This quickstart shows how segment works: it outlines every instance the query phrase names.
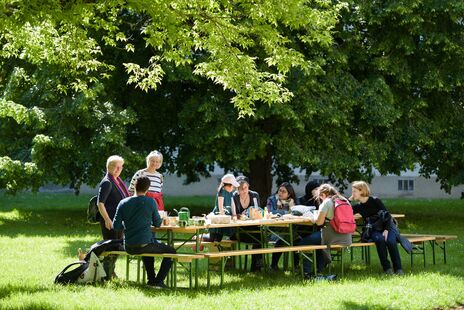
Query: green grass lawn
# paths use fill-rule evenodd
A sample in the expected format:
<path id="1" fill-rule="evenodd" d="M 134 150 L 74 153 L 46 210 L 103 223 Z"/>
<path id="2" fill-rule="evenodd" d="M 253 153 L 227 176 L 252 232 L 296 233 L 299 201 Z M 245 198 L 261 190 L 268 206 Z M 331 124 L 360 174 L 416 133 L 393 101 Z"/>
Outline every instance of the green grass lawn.
<path id="1" fill-rule="evenodd" d="M 382 275 L 376 253 L 372 250 L 372 264 L 365 267 L 356 251 L 357 259 L 348 267 L 344 278 L 334 282 L 305 282 L 288 272 L 273 274 L 226 273 L 224 289 L 217 288 L 219 280 L 218 274 L 214 274 L 213 281 L 214 287 L 207 292 L 205 272 L 201 272 L 200 281 L 201 288 L 197 290 L 180 289 L 168 291 L 153 290 L 135 282 L 135 266 L 131 267 L 131 281 L 119 280 L 104 284 L 59 286 L 53 284 L 54 277 L 66 265 L 77 260 L 76 252 L 79 247 L 85 248 L 100 240 L 99 226 L 85 223 L 85 213 L 87 202 L 91 196 L 66 194 L 41 194 L 22 193 L 15 197 L 0 195 L 0 309 L 60 309 L 64 308 L 83 309 L 133 308 L 206 309 L 226 308 L 322 309 L 445 309 L 464 304 L 463 258 L 464 248 L 464 200 L 384 200 L 391 213 L 406 213 L 406 218 L 400 220 L 400 227 L 403 232 L 413 233 L 458 234 L 459 240 L 448 242 L 448 264 L 444 266 L 442 252 L 437 252 L 437 265 L 432 265 L 430 254 L 425 270 L 418 256 L 411 271 L 409 257 L 402 249 L 403 265 L 406 275 L 402 277 Z M 204 213 L 214 202 L 214 197 L 167 197 L 165 201 L 168 208 L 190 207 L 193 213 Z M 119 259 L 116 272 L 123 278 L 125 271 L 124 259 Z M 179 274 L 179 286 L 188 286 L 185 274 Z M 335 263 L 334 272 L 339 270 Z"/>

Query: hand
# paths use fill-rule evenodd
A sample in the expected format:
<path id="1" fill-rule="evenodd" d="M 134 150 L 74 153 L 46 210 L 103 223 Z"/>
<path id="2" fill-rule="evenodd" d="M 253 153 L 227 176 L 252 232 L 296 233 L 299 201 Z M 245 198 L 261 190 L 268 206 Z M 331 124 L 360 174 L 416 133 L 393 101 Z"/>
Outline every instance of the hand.
<path id="1" fill-rule="evenodd" d="M 111 230 L 113 227 L 112 221 L 110 219 L 106 219 L 108 220 L 105 220 L 105 227 L 109 230 Z"/>
<path id="2" fill-rule="evenodd" d="M 387 240 L 388 236 L 388 230 L 384 230 L 383 233 L 383 234 L 385 241 Z"/>

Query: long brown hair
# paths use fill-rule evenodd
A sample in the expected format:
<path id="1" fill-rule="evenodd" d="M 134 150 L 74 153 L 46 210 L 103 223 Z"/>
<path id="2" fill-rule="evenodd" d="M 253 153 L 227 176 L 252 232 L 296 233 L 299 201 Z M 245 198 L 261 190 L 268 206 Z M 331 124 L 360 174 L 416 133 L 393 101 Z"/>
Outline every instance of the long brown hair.
<path id="1" fill-rule="evenodd" d="M 345 200 L 347 199 L 342 195 L 340 194 L 336 188 L 329 184 L 325 183 L 326 184 L 321 184 L 317 189 L 316 194 L 314 198 L 319 200 L 321 198 L 319 198 L 321 194 L 325 194 L 332 199 L 337 198 Z"/>

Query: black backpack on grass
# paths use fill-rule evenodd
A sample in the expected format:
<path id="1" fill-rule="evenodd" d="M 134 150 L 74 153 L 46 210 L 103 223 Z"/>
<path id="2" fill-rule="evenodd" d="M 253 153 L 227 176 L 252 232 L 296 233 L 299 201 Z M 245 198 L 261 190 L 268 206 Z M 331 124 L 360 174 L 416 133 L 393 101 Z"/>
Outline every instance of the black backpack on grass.
<path id="1" fill-rule="evenodd" d="M 84 260 L 80 261 L 74 262 L 66 266 L 56 277 L 54 281 L 55 284 L 71 284 L 81 282 L 84 275 L 89 267 L 96 267 L 90 265 L 91 259 L 92 254 L 95 254 L 94 259 L 95 261 L 103 252 L 107 251 L 120 250 L 124 250 L 123 243 L 123 239 L 115 239 L 111 240 L 103 240 L 96 243 L 91 246 L 89 251 L 85 256 Z M 95 272 L 93 279 L 88 280 L 84 280 L 84 282 L 94 282 L 98 280 Z M 78 266 L 70 271 L 67 271 L 73 266 Z M 79 277 L 82 279 L 78 281 Z"/>
<path id="2" fill-rule="evenodd" d="M 87 261 L 77 261 L 66 266 L 56 277 L 54 281 L 55 284 L 67 284 L 76 283 L 78 279 L 84 271 L 88 268 L 89 264 Z M 74 266 L 78 266 L 78 267 L 69 271 L 67 270 Z"/>

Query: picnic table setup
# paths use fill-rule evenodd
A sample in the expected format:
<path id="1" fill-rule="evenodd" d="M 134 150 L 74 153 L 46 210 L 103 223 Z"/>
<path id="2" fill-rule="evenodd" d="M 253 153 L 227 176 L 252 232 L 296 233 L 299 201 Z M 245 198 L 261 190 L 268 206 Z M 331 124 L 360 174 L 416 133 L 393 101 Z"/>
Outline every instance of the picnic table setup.
<path id="1" fill-rule="evenodd" d="M 225 268 L 225 262 L 227 258 L 245 258 L 249 255 L 260 254 L 265 257 L 269 254 L 280 252 L 289 254 L 291 269 L 295 273 L 292 256 L 299 255 L 313 260 L 314 272 L 315 270 L 316 250 L 328 249 L 326 245 L 295 246 L 291 237 L 296 226 L 307 226 L 309 231 L 316 227 L 312 219 L 307 217 L 287 215 L 289 216 L 258 219 L 234 220 L 230 217 L 225 221 L 219 223 L 203 217 L 193 217 L 179 221 L 179 217 L 173 217 L 165 218 L 161 226 L 153 229 L 159 239 L 178 250 L 176 254 L 151 254 L 129 255 L 122 251 L 110 251 L 102 255 L 127 255 L 126 272 L 126 279 L 129 274 L 129 262 L 137 260 L 137 281 L 140 281 L 140 256 L 168 257 L 174 260 L 174 266 L 171 270 L 169 281 L 172 288 L 177 286 L 177 262 L 187 269 L 189 277 L 189 287 L 199 288 L 199 260 L 204 259 L 208 261 L 207 276 L 207 287 L 210 288 L 210 267 L 213 260 L 220 260 L 219 270 L 221 277 L 221 287 L 223 283 Z M 213 228 L 233 228 L 239 233 L 249 234 L 251 232 L 260 234 L 260 240 L 255 240 L 261 244 L 260 248 L 250 249 L 242 249 L 240 240 L 231 240 L 227 239 L 220 242 L 211 242 L 203 239 L 203 235 Z M 435 265 L 435 246 L 439 245 L 444 254 L 444 260 L 446 264 L 446 241 L 457 238 L 457 236 L 443 236 L 407 234 L 407 238 L 414 246 L 414 250 L 411 254 L 411 267 L 413 263 L 413 256 L 419 254 L 423 257 L 425 266 L 426 243 L 430 243 L 433 253 L 433 261 Z M 358 242 L 354 240 L 359 236 L 356 232 L 353 236 L 354 241 L 351 246 L 344 246 L 332 245 L 330 249 L 339 252 L 341 257 L 341 267 L 343 276 L 343 253 L 345 249 L 361 248 L 365 262 L 369 263 L 369 247 L 375 246 L 375 242 Z M 273 244 L 268 241 L 272 235 L 284 241 L 286 246 L 280 247 L 272 247 Z M 392 214 L 392 218 L 399 219 L 404 218 L 405 214 Z M 214 247 L 219 251 L 203 251 Z M 360 220 L 360 216 L 356 214 L 355 219 Z M 239 264 L 240 268 L 242 264 L 240 259 Z M 249 231 L 253 227 L 257 229 Z M 354 251 L 350 251 L 352 256 Z"/>

